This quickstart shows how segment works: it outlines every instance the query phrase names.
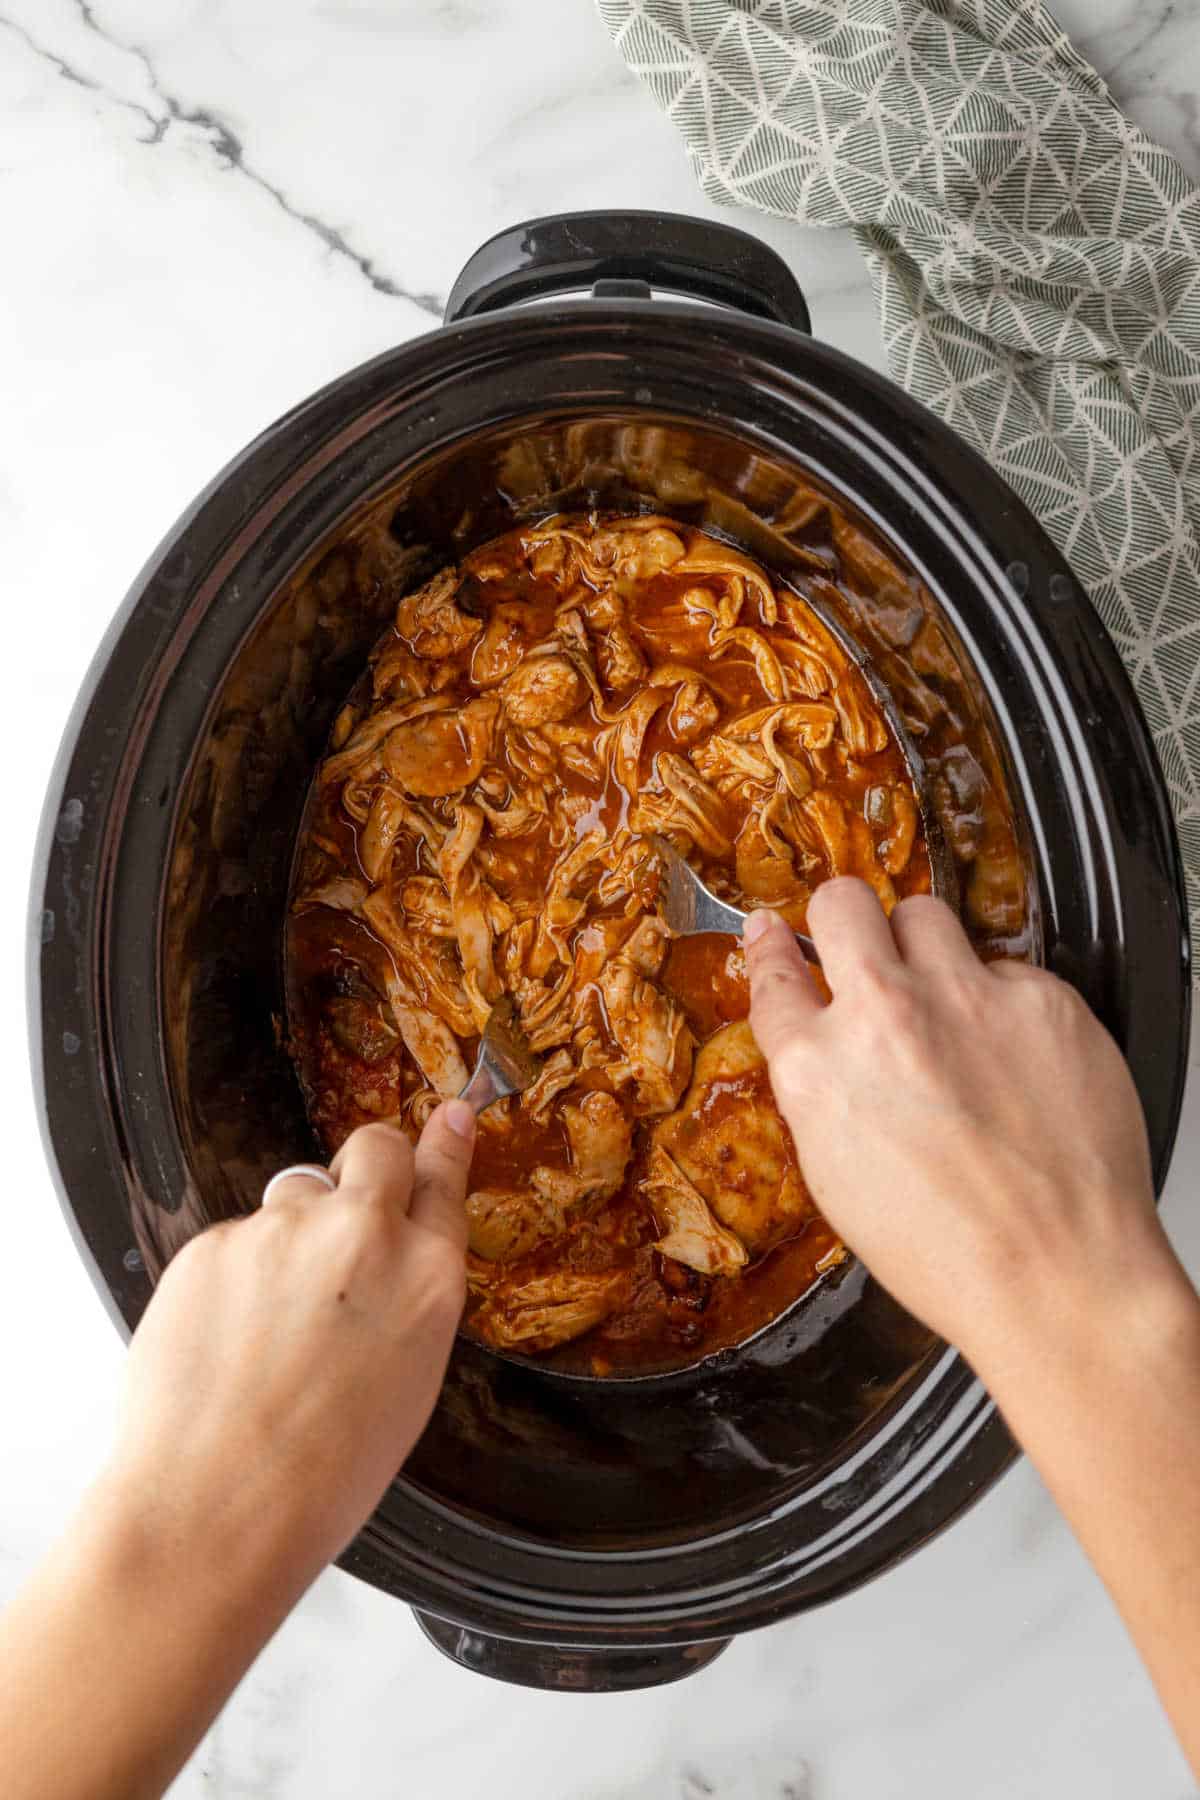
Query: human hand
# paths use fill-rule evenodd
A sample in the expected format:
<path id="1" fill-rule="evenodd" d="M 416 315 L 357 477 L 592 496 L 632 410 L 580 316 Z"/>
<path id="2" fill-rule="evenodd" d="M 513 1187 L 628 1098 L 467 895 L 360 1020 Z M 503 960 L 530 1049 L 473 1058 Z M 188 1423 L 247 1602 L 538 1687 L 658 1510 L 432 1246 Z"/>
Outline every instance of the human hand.
<path id="1" fill-rule="evenodd" d="M 216 1226 L 190 1242 L 169 1265 L 132 1341 L 117 1448 L 74 1523 L 0 1622 L 0 1789 L 17 1800 L 151 1800 L 163 1792 L 252 1661 L 315 1576 L 361 1527 L 426 1424 L 442 1380 L 465 1295 L 465 1193 L 474 1129 L 472 1109 L 451 1101 L 431 1116 L 415 1152 L 396 1128 L 378 1123 L 353 1134 L 332 1164 L 336 1192 L 300 1176 L 277 1184 L 268 1206 L 249 1218 Z M 74 1695 L 67 1727 L 55 1696 Z"/>
<path id="2" fill-rule="evenodd" d="M 755 913 L 746 932 L 752 1025 L 814 1197 L 835 1228 L 900 1301 L 979 1364 L 999 1353 L 1016 1315 L 1063 1319 L 1075 1293 L 1093 1310 L 1128 1280 L 1131 1267 L 1174 1267 L 1155 1213 L 1145 1125 L 1133 1082 L 1116 1045 L 1072 988 L 1048 973 L 1016 962 L 980 963 L 952 911 L 929 896 L 905 899 L 888 919 L 865 883 L 844 879 L 821 885 L 809 906 L 809 924 L 833 998 L 825 1007 L 790 931 L 773 914 Z"/>
<path id="3" fill-rule="evenodd" d="M 901 1302 L 964 1352 L 991 1391 L 1009 1427 L 1038 1467 L 1129 1626 L 1195 1769 L 1200 1774 L 1200 1560 L 1193 1514 L 1200 1459 L 1200 1301 L 1157 1220 L 1144 1119 L 1133 1082 L 1116 1045 L 1073 990 L 1050 974 L 1013 962 L 981 964 L 949 908 L 929 897 L 906 898 L 887 919 L 867 885 L 844 878 L 819 887 L 807 915 L 833 1001 L 825 1006 L 789 929 L 773 915 L 753 914 L 746 930 L 752 1025 L 814 1197 L 834 1226 Z"/>
<path id="4" fill-rule="evenodd" d="M 292 1575 L 303 1582 L 341 1550 L 371 1513 L 428 1421 L 442 1381 L 465 1296 L 465 1193 L 475 1125 L 471 1107 L 453 1101 L 433 1113 L 415 1151 L 397 1128 L 377 1123 L 355 1131 L 334 1160 L 335 1193 L 302 1176 L 278 1184 L 268 1205 L 252 1217 L 215 1226 L 190 1242 L 171 1262 L 132 1340 L 112 1479 L 193 1533 L 271 1529 L 272 1547 L 285 1542 Z"/>

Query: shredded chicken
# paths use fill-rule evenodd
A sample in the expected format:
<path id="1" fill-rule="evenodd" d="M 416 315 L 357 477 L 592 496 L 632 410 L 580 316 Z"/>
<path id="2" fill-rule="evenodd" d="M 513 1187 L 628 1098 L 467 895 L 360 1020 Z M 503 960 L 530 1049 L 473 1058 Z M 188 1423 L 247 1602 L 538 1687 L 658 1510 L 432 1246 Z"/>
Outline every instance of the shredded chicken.
<path id="1" fill-rule="evenodd" d="M 803 1182 L 788 1131 L 772 1102 L 764 1062 L 746 1021 L 728 1025 L 709 1039 L 697 1055 L 691 1083 L 682 1106 L 654 1129 L 655 1148 L 666 1153 L 719 1223 L 751 1254 L 762 1254 L 814 1210 Z M 679 1215 L 695 1231 L 697 1214 L 694 1208 Z M 721 1107 L 712 1106 L 713 1094 L 720 1090 Z"/>
<path id="2" fill-rule="evenodd" d="M 541 1244 L 565 1230 L 566 1219 L 553 1203 L 532 1189 L 510 1190 L 478 1190 L 469 1195 L 466 1204 L 469 1248 L 474 1254 L 490 1262 L 500 1262 L 526 1256 Z"/>
<path id="3" fill-rule="evenodd" d="M 360 908 L 368 893 L 368 884 L 353 876 L 338 874 L 298 893 L 293 902 L 293 911 L 299 911 L 318 906 L 324 906 L 335 910 L 353 913 Z"/>
<path id="4" fill-rule="evenodd" d="M 428 693 L 431 671 L 394 631 L 382 641 L 372 659 L 372 699 L 377 703 L 385 699 L 399 701 L 407 697 L 424 698 Z M 342 747 L 336 740 L 332 747 L 337 750 Z"/>
<path id="5" fill-rule="evenodd" d="M 458 957 L 452 953 L 444 937 L 425 935 L 409 918 L 398 915 L 388 891 L 382 887 L 375 889 L 362 904 L 362 918 L 390 954 L 398 979 L 416 1003 L 432 1009 L 451 1032 L 461 1037 L 473 1031 L 476 1019 L 469 1001 Z"/>
<path id="6" fill-rule="evenodd" d="M 570 1147 L 570 1167 L 566 1172 L 545 1166 L 534 1169 L 531 1178 L 532 1188 L 562 1209 L 613 1194 L 620 1185 L 632 1151 L 632 1125 L 623 1108 L 612 1095 L 594 1089 L 577 1104 L 563 1106 L 562 1115 Z"/>
<path id="7" fill-rule="evenodd" d="M 502 991 L 493 964 L 493 940 L 490 910 L 474 856 L 484 824 L 480 808 L 462 803 L 456 810 L 454 826 L 439 854 L 438 868 L 447 893 L 462 965 L 464 985 L 481 1035 L 492 1007 Z"/>
<path id="8" fill-rule="evenodd" d="M 447 712 L 415 719 L 395 728 L 382 747 L 382 761 L 389 777 L 405 794 L 416 797 L 442 797 L 461 791 L 478 777 L 488 756 L 496 713 L 495 701 L 482 698 L 469 704 L 456 716 Z"/>
<path id="9" fill-rule="evenodd" d="M 615 623 L 599 636 L 597 647 L 597 661 L 604 680 L 610 688 L 619 691 L 627 690 L 645 677 L 647 667 L 645 658 L 623 624 Z"/>
<path id="10" fill-rule="evenodd" d="M 654 785 L 640 795 L 631 817 L 634 831 L 647 835 L 659 833 L 685 838 L 710 859 L 728 858 L 732 843 L 727 810 L 723 799 L 683 757 L 663 750 L 656 759 L 654 767 Z"/>
<path id="11" fill-rule="evenodd" d="M 720 657 L 732 650 L 741 650 L 749 655 L 754 664 L 757 676 L 765 694 L 772 700 L 781 701 L 787 698 L 787 685 L 778 657 L 762 633 L 746 627 L 736 626 L 718 629 L 713 635 L 714 653 Z"/>
<path id="12" fill-rule="evenodd" d="M 774 827 L 775 823 L 764 811 L 750 814 L 744 822 L 735 845 L 737 879 L 739 887 L 758 904 L 784 910 L 795 897 L 800 876 L 795 846 Z"/>
<path id="13" fill-rule="evenodd" d="M 520 1106 L 532 1119 L 543 1120 L 557 1097 L 575 1083 L 577 1075 L 576 1064 L 569 1048 L 562 1047 L 545 1058 L 536 1080 L 520 1094 Z"/>
<path id="14" fill-rule="evenodd" d="M 502 1349 L 519 1349 L 526 1352 L 546 1351 L 573 1340 L 608 1318 L 620 1303 L 629 1283 L 622 1272 L 598 1274 L 564 1272 L 531 1279 L 486 1303 L 477 1317 L 489 1340 Z"/>
<path id="15" fill-rule="evenodd" d="M 400 896 L 403 912 L 414 928 L 434 936 L 451 937 L 456 936 L 452 903 L 440 880 L 430 876 L 412 876 L 403 883 Z"/>
<path id="16" fill-rule="evenodd" d="M 702 1273 L 712 1275 L 731 1275 L 743 1268 L 749 1255 L 739 1239 L 717 1221 L 703 1197 L 666 1150 L 655 1144 L 645 1187 L 661 1229 L 665 1221 L 664 1235 L 657 1240 L 656 1248 L 663 1254 Z"/>
<path id="17" fill-rule="evenodd" d="M 354 729 L 343 747 L 322 764 L 319 774 L 321 783 L 334 786 L 344 783 L 353 775 L 359 780 L 370 781 L 378 775 L 382 766 L 381 748 L 395 729 L 406 723 L 430 714 L 447 712 L 454 704 L 446 694 L 400 702 L 370 715 Z"/>
<path id="18" fill-rule="evenodd" d="M 406 1048 L 428 1086 L 441 1098 L 448 1098 L 460 1092 L 467 1079 L 467 1070 L 455 1034 L 443 1019 L 418 997 L 401 976 L 397 975 L 389 984 L 388 998 Z"/>
<path id="19" fill-rule="evenodd" d="M 929 882 L 921 815 L 901 752 L 861 671 L 815 611 L 740 552 L 662 516 L 607 521 L 554 517 L 485 546 L 403 598 L 363 680 L 341 709 L 312 799 L 294 887 L 292 937 L 307 948 L 306 1025 L 293 1033 L 314 1119 L 336 1143 L 359 1117 L 394 1116 L 414 1134 L 439 1098 L 460 1091 L 493 1004 L 508 995 L 542 1069 L 529 1089 L 483 1115 L 469 1199 L 469 1333 L 498 1348 L 542 1355 L 595 1331 L 597 1344 L 703 1341 L 710 1284 L 740 1278 L 775 1246 L 813 1230 L 813 1251 L 791 1251 L 803 1286 L 837 1242 L 815 1215 L 746 1022 L 744 965 L 720 939 L 672 945 L 659 913 L 654 835 L 669 837 L 717 891 L 742 905 L 769 903 L 802 929 L 812 888 L 831 875 L 854 872 L 872 883 L 885 907 Z M 1004 892 L 979 883 L 979 911 L 1002 919 Z M 937 777 L 948 796 L 962 768 L 945 758 Z"/>
<path id="20" fill-rule="evenodd" d="M 610 1070 L 614 1081 L 632 1080 L 635 1093 L 633 1109 L 637 1115 L 661 1113 L 674 1105 L 686 1084 L 691 1069 L 693 1038 L 682 1009 L 672 997 L 640 975 L 633 965 L 617 958 L 600 973 L 599 984 L 610 1029 L 624 1058 Z"/>
<path id="21" fill-rule="evenodd" d="M 471 679 L 477 687 L 487 688 L 509 676 L 520 664 L 526 648 L 528 632 L 528 608 L 516 602 L 502 602 L 495 607 L 473 649 L 469 667 Z"/>
<path id="22" fill-rule="evenodd" d="M 454 601 L 461 585 L 458 570 L 446 567 L 423 587 L 400 601 L 396 615 L 396 630 L 418 655 L 427 659 L 445 658 L 462 650 L 478 636 L 482 628 L 480 621 L 460 611 Z"/>
<path id="23" fill-rule="evenodd" d="M 389 868 L 397 837 L 404 828 L 412 812 L 407 797 L 395 788 L 380 787 L 371 802 L 358 843 L 358 855 L 360 864 L 372 884 L 378 884 Z"/>
<path id="24" fill-rule="evenodd" d="M 566 719 L 580 706 L 585 696 L 585 684 L 575 666 L 564 656 L 547 655 L 525 660 L 505 681 L 501 690 L 505 712 L 515 726 L 531 728 Z"/>

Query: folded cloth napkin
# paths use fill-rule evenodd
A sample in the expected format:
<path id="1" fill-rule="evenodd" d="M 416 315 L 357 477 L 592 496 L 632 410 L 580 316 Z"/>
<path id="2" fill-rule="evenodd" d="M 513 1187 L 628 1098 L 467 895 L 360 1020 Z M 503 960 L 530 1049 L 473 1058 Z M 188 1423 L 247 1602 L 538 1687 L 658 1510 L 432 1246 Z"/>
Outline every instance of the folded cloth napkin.
<path id="1" fill-rule="evenodd" d="M 1174 805 L 1187 873 L 1192 931 L 1200 945 L 1200 196 L 1178 162 L 1123 116 L 1097 73 L 1077 52 L 1039 0 L 597 0 L 619 50 L 680 129 L 706 195 L 814 225 L 853 227 L 870 265 L 892 375 L 987 456 L 1039 518 L 1084 583 L 1128 668 L 1152 731 Z"/>

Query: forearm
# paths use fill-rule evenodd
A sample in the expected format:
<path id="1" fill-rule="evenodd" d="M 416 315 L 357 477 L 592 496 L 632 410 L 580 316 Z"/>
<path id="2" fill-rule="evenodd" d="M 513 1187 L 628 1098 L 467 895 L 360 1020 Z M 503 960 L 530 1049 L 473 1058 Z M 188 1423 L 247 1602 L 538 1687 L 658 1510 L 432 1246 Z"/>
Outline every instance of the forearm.
<path id="1" fill-rule="evenodd" d="M 191 1528 L 178 1511 L 145 1503 L 120 1478 L 105 1478 L 90 1495 L 83 1514 L 0 1622 L 0 1789 L 8 1800 L 148 1800 L 162 1793 L 316 1570 L 286 1545 L 275 1521 L 230 1517 L 236 1533 Z"/>
<path id="2" fill-rule="evenodd" d="M 1121 1613 L 1192 1765 L 1200 1773 L 1200 1391 L 1200 1299 L 1163 1239 L 1151 1236 L 1144 1256 L 1135 1256 L 1118 1270 L 1110 1291 L 1098 1291 L 1095 1280 L 1048 1270 L 1045 1285 L 1007 1308 L 1008 1320 L 971 1357 L 1023 1447 L 1038 1468 Z"/>
<path id="3" fill-rule="evenodd" d="M 117 1451 L 71 1529 L 0 1623 L 0 1795 L 5 1800 L 148 1800 L 162 1792 L 263 1646 L 315 1576 L 364 1523 L 429 1420 L 447 1364 L 465 1293 L 466 1193 L 474 1120 L 470 1107 L 452 1103 L 433 1112 L 414 1152 L 401 1132 L 379 1123 L 354 1132 L 330 1166 L 336 1189 L 301 1173 L 290 1174 L 255 1215 L 202 1232 L 174 1256 L 132 1340 Z"/>

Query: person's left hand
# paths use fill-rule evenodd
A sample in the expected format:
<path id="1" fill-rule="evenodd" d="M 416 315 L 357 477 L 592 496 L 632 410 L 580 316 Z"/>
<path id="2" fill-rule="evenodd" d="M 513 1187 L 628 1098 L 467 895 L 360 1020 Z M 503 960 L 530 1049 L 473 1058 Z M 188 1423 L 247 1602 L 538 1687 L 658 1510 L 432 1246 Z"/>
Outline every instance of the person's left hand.
<path id="1" fill-rule="evenodd" d="M 372 1511 L 425 1427 L 441 1385 L 465 1295 L 465 1195 L 475 1120 L 466 1102 L 448 1102 L 432 1114 L 415 1152 L 397 1127 L 377 1123 L 354 1132 L 332 1164 L 336 1192 L 303 1175 L 281 1182 L 259 1214 L 211 1228 L 190 1242 L 171 1262 L 132 1340 L 121 1424 L 110 1478 L 177 1521 L 180 1532 L 246 1532 L 252 1519 L 284 1531 L 296 1575 L 308 1578 L 343 1549 Z"/>

